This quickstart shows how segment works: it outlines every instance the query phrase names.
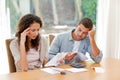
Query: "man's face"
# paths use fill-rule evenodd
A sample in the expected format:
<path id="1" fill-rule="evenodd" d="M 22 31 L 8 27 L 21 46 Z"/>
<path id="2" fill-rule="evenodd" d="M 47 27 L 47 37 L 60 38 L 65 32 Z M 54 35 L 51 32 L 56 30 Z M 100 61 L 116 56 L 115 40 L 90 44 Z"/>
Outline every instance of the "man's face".
<path id="1" fill-rule="evenodd" d="M 84 25 L 80 24 L 78 25 L 77 25 L 75 30 L 74 33 L 77 40 L 80 40 L 85 38 L 88 34 L 89 28 L 85 28 Z"/>

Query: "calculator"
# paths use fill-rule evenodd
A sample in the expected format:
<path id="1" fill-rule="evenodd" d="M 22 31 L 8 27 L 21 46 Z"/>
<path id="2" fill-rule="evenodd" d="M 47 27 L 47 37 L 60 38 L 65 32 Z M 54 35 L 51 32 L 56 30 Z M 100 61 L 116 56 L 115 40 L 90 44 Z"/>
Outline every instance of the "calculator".
<path id="1" fill-rule="evenodd" d="M 69 65 L 75 68 L 84 68 L 86 66 L 84 64 L 76 63 L 72 63 Z"/>

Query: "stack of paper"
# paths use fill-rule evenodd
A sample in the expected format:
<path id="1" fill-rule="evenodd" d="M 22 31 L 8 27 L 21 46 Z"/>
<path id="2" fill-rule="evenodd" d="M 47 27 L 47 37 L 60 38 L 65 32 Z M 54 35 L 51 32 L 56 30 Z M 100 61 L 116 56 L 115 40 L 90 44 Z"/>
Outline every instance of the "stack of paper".
<path id="1" fill-rule="evenodd" d="M 104 73 L 106 71 L 101 67 L 96 67 L 92 68 L 94 69 L 96 73 Z"/>
<path id="2" fill-rule="evenodd" d="M 59 62 L 58 64 L 59 60 L 65 57 L 66 53 L 59 53 L 51 59 L 47 64 L 45 64 L 46 67 L 51 66 L 58 66 L 59 64 Z"/>
<path id="3" fill-rule="evenodd" d="M 55 68 L 51 67 L 53 68 L 45 68 L 41 69 L 41 70 L 51 74 L 54 74 L 59 73 L 65 69 L 59 68 Z"/>
<path id="4" fill-rule="evenodd" d="M 59 60 L 64 58 L 65 57 L 67 53 L 63 53 L 65 52 L 61 53 L 57 53 L 47 64 L 45 64 L 46 67 L 51 66 L 56 66 L 60 65 L 59 62 Z M 80 59 L 80 60 L 84 61 L 88 59 L 83 53 L 80 53 L 76 52 Z M 74 54 L 74 53 L 73 52 L 73 54 Z"/>
<path id="5" fill-rule="evenodd" d="M 67 68 L 69 69 L 64 69 L 71 72 L 83 72 L 88 70 L 85 68 Z"/>
<path id="6" fill-rule="evenodd" d="M 65 69 L 59 68 L 55 68 L 51 67 L 53 68 L 45 68 L 41 69 L 41 70 L 51 74 L 56 74 L 61 72 L 64 71 L 77 72 L 83 72 L 88 70 L 84 68 L 69 68 Z"/>

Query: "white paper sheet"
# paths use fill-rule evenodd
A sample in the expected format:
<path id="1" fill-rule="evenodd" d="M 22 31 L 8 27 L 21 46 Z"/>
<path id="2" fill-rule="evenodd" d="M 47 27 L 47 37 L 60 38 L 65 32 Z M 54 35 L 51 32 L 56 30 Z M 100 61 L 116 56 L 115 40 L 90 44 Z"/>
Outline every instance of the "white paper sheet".
<path id="1" fill-rule="evenodd" d="M 58 66 L 59 64 L 59 62 L 58 64 L 59 60 L 65 57 L 66 53 L 59 53 L 51 59 L 47 64 L 45 64 L 46 67 L 51 66 Z"/>
<path id="2" fill-rule="evenodd" d="M 64 69 L 71 72 L 84 72 L 88 70 L 85 68 L 67 68 L 69 69 Z"/>
<path id="3" fill-rule="evenodd" d="M 60 72 L 54 70 L 50 68 L 45 68 L 41 69 L 41 70 L 51 74 L 55 74 Z"/>
<path id="4" fill-rule="evenodd" d="M 42 68 L 41 70 L 46 72 L 50 74 L 56 74 L 61 72 L 64 71 L 77 72 L 82 72 L 89 71 L 85 68 L 65 68 L 67 69 L 59 68 L 51 67 L 49 68 Z"/>
<path id="5" fill-rule="evenodd" d="M 57 53 L 57 55 L 52 58 L 47 64 L 45 64 L 46 67 L 51 66 L 56 66 L 60 65 L 59 62 L 60 59 L 64 58 L 67 53 L 63 53 L 65 52 L 61 53 Z M 84 54 L 80 53 L 77 52 L 79 56 L 80 60 L 84 61 L 88 59 Z M 74 54 L 74 53 L 73 52 L 73 54 Z"/>
<path id="6" fill-rule="evenodd" d="M 89 58 L 85 57 L 87 56 L 82 53 L 78 53 L 80 60 L 84 61 L 88 59 Z"/>
<path id="7" fill-rule="evenodd" d="M 55 68 L 51 67 L 53 68 L 45 68 L 41 69 L 41 70 L 51 74 L 55 74 L 59 73 L 65 69 L 59 68 Z"/>
<path id="8" fill-rule="evenodd" d="M 101 67 L 96 67 L 92 68 L 94 69 L 96 73 L 104 73 L 106 71 Z"/>

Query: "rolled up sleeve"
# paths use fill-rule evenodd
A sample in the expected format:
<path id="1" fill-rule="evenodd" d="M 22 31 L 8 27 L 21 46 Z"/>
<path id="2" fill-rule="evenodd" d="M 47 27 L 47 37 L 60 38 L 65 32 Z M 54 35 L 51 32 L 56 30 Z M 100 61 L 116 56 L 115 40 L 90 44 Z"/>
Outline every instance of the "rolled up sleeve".
<path id="1" fill-rule="evenodd" d="M 100 51 L 99 55 L 95 56 L 95 58 L 92 54 L 91 57 L 95 62 L 96 63 L 100 63 L 102 59 L 103 55 L 102 51 Z"/>

